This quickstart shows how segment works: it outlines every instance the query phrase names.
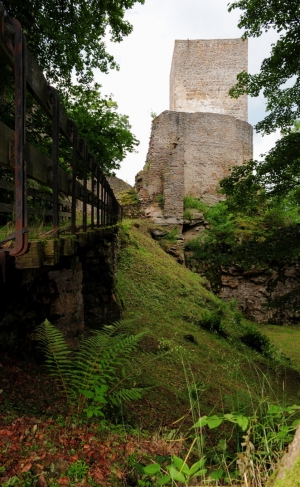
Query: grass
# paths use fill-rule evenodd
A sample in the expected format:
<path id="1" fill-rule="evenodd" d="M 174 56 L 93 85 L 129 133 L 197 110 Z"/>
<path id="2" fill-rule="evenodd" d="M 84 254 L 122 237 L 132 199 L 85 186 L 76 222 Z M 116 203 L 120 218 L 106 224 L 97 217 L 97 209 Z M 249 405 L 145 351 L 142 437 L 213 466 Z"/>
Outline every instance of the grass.
<path id="1" fill-rule="evenodd" d="M 243 337 L 247 337 L 246 343 L 258 337 L 262 343 L 262 350 L 269 341 L 255 325 L 243 319 L 232 304 L 221 301 L 205 288 L 205 281 L 199 276 L 180 265 L 160 248 L 159 244 L 150 237 L 149 230 L 151 224 L 144 222 L 124 222 L 122 241 L 122 247 L 118 269 L 118 298 L 123 307 L 123 318 L 132 320 L 133 332 L 150 330 L 140 346 L 158 357 L 164 349 L 168 354 L 158 359 L 154 367 L 153 362 L 141 363 L 138 385 L 152 387 L 140 405 L 133 405 L 127 413 L 129 418 L 147 428 L 162 425 L 171 424 L 190 410 L 186 390 L 186 382 L 182 365 L 182 356 L 192 372 L 195 384 L 199 385 L 200 402 L 203 413 L 207 414 L 224 409 L 224 397 L 250 396 L 253 403 L 265 394 L 268 400 L 273 401 L 288 396 L 290 402 L 296 402 L 298 390 L 298 373 L 284 364 L 283 358 L 275 347 L 263 354 L 243 343 Z M 207 320 L 209 315 L 213 316 L 212 322 L 218 322 L 217 329 L 208 327 Z M 284 392 L 282 386 L 283 380 L 285 384 Z M 207 326 L 202 327 L 204 320 Z"/>
<path id="2" fill-rule="evenodd" d="M 288 356 L 291 360 L 294 367 L 300 371 L 300 350 L 299 346 L 300 340 L 300 325 L 286 326 L 272 325 L 269 324 L 265 325 L 257 325 L 257 328 L 263 332 L 271 341 L 276 347 Z"/>
<path id="3" fill-rule="evenodd" d="M 106 485 L 110 487 L 155 485 L 147 477 L 143 480 L 143 468 L 159 458 L 169 462 L 172 455 L 187 459 L 190 466 L 198 459 L 192 425 L 205 415 L 220 415 L 234 411 L 251 416 L 261 409 L 267 410 L 270 404 L 292 404 L 298 402 L 300 356 L 296 349 L 299 327 L 258 326 L 245 320 L 232 303 L 223 302 L 206 289 L 204 279 L 176 262 L 150 235 L 151 224 L 147 221 L 123 221 L 119 236 L 120 247 L 117 280 L 117 298 L 123 309 L 123 318 L 130 321 L 131 333 L 148 332 L 141 340 L 134 362 L 138 364 L 136 373 L 131 377 L 134 387 L 148 388 L 142 399 L 111 411 L 108 420 L 114 419 L 119 425 L 101 425 L 97 420 L 89 421 L 65 417 L 66 406 L 53 381 L 37 364 L 28 364 L 3 356 L 0 365 L 0 418 L 1 425 L 0 444 L 0 464 L 5 466 L 5 471 L 0 472 L 0 482 L 16 480 L 18 487 L 32 487 L 45 478 L 49 486 L 63 485 L 72 487 L 78 480 L 83 487 L 91 485 Z M 234 458 L 237 430 L 223 423 L 221 427 L 211 430 L 204 426 L 206 465 L 209 471 L 214 471 L 223 459 Z M 260 433 L 255 419 L 251 438 Z M 293 359 L 290 365 L 275 345 Z M 20 443 L 20 431 L 29 432 Z M 274 434 L 267 423 L 263 431 Z M 254 453 L 263 457 L 264 453 L 260 447 Z M 277 432 L 278 420 L 276 414 L 274 431 Z M 218 485 L 214 480 L 204 485 Z M 224 439 L 229 448 L 223 451 Z M 142 473 L 137 472 L 137 465 L 142 469 Z M 231 485 L 242 485 L 234 481 Z"/>

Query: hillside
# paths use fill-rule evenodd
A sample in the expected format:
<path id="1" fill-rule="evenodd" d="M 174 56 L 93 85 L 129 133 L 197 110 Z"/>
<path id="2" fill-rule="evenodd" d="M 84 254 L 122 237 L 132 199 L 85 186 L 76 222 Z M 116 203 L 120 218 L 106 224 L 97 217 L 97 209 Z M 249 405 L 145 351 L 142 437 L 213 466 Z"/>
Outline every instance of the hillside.
<path id="1" fill-rule="evenodd" d="M 142 399 L 103 409 L 105 415 L 88 418 L 86 413 L 73 413 L 54 380 L 39 363 L 3 354 L 0 365 L 0 484 L 6 487 L 13 485 L 20 487 L 136 487 L 221 485 L 244 486 L 245 472 L 250 482 L 254 477 L 248 466 L 254 464 L 256 485 L 264 485 L 287 444 L 291 441 L 299 406 L 284 407 L 297 404 L 300 360 L 295 344 L 299 331 L 284 327 L 258 326 L 245 320 L 232 303 L 225 303 L 208 291 L 203 279 L 178 263 L 150 235 L 151 224 L 147 221 L 124 221 L 119 231 L 119 244 L 116 298 L 123 310 L 123 320 L 131 333 L 145 332 L 123 375 L 112 375 L 116 365 L 104 370 L 117 382 L 144 389 Z M 163 481 L 162 475 L 174 467 L 175 463 L 182 465 L 183 460 L 195 471 L 205 464 L 197 477 L 197 484 L 185 474 L 185 481 Z M 195 429 L 192 425 L 209 415 L 214 423 L 212 427 L 207 423 Z M 223 422 L 225 412 L 243 422 Z M 176 237 L 172 231 L 166 238 L 170 246 Z M 255 446 L 253 451 L 248 448 L 252 441 Z M 88 357 L 94 357 L 89 348 Z"/>
<path id="2" fill-rule="evenodd" d="M 139 385 L 152 387 L 141 403 L 130 407 L 129 418 L 146 428 L 169 425 L 190 411 L 188 388 L 192 388 L 203 414 L 238 409 L 248 410 L 263 399 L 292 403 L 296 402 L 299 378 L 295 362 L 291 363 L 268 339 L 262 328 L 245 320 L 232 303 L 225 303 L 208 291 L 202 278 L 182 266 L 162 250 L 158 242 L 151 238 L 149 229 L 152 225 L 144 221 L 137 222 L 129 221 L 123 224 L 120 258 L 118 269 L 118 298 L 123 307 L 123 318 L 131 320 L 133 331 L 147 330 L 148 334 L 142 340 L 141 349 L 158 356 L 163 349 L 169 353 L 153 361 L 142 360 Z M 284 352 L 289 351 L 286 345 Z"/>

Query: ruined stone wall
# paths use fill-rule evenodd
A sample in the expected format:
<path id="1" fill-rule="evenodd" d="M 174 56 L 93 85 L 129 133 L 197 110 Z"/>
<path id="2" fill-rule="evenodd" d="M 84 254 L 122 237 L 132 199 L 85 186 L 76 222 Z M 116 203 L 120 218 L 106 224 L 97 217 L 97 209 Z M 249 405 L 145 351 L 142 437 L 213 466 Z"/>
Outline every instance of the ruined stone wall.
<path id="1" fill-rule="evenodd" d="M 216 39 L 212 40 L 176 40 L 174 50 L 170 75 L 170 111 L 199 112 L 207 112 L 231 115 L 241 120 L 247 121 L 247 96 L 245 95 L 237 99 L 230 98 L 228 94 L 229 89 L 235 84 L 237 74 L 243 71 L 247 72 L 248 56 L 248 45 L 247 40 L 237 39 Z"/>
<path id="2" fill-rule="evenodd" d="M 222 270 L 220 290 L 218 296 L 226 300 L 236 299 L 239 308 L 248 318 L 259 323 L 267 323 L 290 324 L 299 323 L 300 319 L 299 311 L 293 309 L 283 304 L 281 308 L 269 304 L 269 299 L 273 300 L 289 293 L 295 292 L 297 297 L 299 293 L 300 271 L 300 262 L 290 264 L 286 263 L 281 266 L 275 266 L 264 269 L 254 269 L 250 271 L 244 271 L 237 267 L 232 266 L 231 268 Z"/>
<path id="3" fill-rule="evenodd" d="M 183 197 L 189 195 L 200 197 L 208 203 L 213 203 L 221 199 L 217 192 L 219 180 L 227 176 L 232 165 L 241 164 L 252 157 L 252 126 L 246 122 L 237 119 L 231 116 L 222 115 L 215 113 L 190 113 L 165 111 L 153 121 L 152 130 L 146 164 L 144 170 L 137 176 L 136 185 L 142 205 L 153 216 L 167 220 L 171 218 L 183 219 Z M 157 200 L 159 195 L 163 195 L 163 209 L 160 216 Z"/>
<path id="4" fill-rule="evenodd" d="M 0 351 L 24 356 L 33 352 L 34 346 L 34 329 L 47 318 L 53 324 L 62 331 L 70 348 L 77 349 L 85 327 L 99 329 L 104 325 L 120 319 L 121 311 L 116 301 L 115 294 L 118 243 L 115 233 L 110 233 L 103 241 L 93 245 L 89 245 L 78 249 L 78 254 L 71 257 L 65 257 L 53 268 L 41 270 L 40 277 L 35 274 L 36 269 L 28 270 L 28 281 L 26 285 L 20 286 L 23 271 L 13 268 L 8 277 L 8 282 L 1 288 L 0 299 Z"/>

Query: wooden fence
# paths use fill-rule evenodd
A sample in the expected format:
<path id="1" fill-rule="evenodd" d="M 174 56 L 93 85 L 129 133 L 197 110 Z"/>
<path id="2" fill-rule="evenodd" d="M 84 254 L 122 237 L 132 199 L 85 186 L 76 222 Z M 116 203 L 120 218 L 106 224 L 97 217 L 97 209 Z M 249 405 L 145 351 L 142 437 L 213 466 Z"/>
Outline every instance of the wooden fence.
<path id="1" fill-rule="evenodd" d="M 113 225 L 122 219 L 122 208 L 117 201 L 109 184 L 92 154 L 89 153 L 86 141 L 78 134 L 76 125 L 68 116 L 64 107 L 60 102 L 57 90 L 48 84 L 35 59 L 26 48 L 26 40 L 19 22 L 15 19 L 8 16 L 0 1 L 0 58 L 14 71 L 15 115 L 15 126 L 13 130 L 0 121 L 0 215 L 6 215 L 7 220 L 14 222 L 14 231 L 0 241 L 0 264 L 3 270 L 7 257 L 18 257 L 27 253 L 29 248 L 29 238 L 28 215 L 42 214 L 46 221 L 51 221 L 54 238 L 66 231 L 75 236 L 79 231 L 86 232 L 88 228 L 101 228 Z M 47 157 L 32 145 L 26 142 L 26 95 L 28 91 L 52 123 L 52 159 Z M 61 136 L 71 148 L 72 154 L 68 171 L 59 166 Z M 3 249 L 3 242 L 13 240 L 14 244 L 10 249 Z M 81 169 L 81 179 L 77 178 L 79 164 Z M 37 186 L 27 185 L 28 181 L 35 181 Z M 80 208 L 80 223 L 78 219 L 78 204 Z M 70 224 L 66 226 L 66 219 Z"/>

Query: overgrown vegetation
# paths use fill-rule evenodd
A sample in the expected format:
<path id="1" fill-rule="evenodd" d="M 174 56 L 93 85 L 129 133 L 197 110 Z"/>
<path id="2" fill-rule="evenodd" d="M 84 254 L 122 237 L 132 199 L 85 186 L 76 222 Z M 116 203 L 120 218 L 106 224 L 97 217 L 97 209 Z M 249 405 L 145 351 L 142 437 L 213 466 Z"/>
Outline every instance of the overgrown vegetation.
<path id="1" fill-rule="evenodd" d="M 246 271 L 251 269 L 262 270 L 274 267 L 279 268 L 286 264 L 290 264 L 299 258 L 300 254 L 299 237 L 299 231 L 300 215 L 297 207 L 289 197 L 280 199 L 269 197 L 262 200 L 260 192 L 253 194 L 253 198 L 247 200 L 247 206 L 238 204 L 242 194 L 242 190 L 239 199 L 235 199 L 236 194 L 208 209 L 204 212 L 204 216 L 209 225 L 209 229 L 205 230 L 196 238 L 186 243 L 187 259 L 190 266 L 196 266 L 211 282 L 213 289 L 217 290 L 220 286 L 221 270 L 235 266 Z M 288 306 L 293 309 L 297 309 L 296 291 L 280 298 L 280 302 L 269 303 L 280 307 Z M 277 284 L 271 280 L 269 284 L 270 288 Z M 245 205 L 246 196 L 243 201 Z"/>
<path id="2" fill-rule="evenodd" d="M 59 384 L 68 405 L 70 414 L 76 414 L 80 417 L 84 412 L 88 418 L 105 416 L 104 411 L 107 404 L 119 406 L 125 401 L 140 399 L 142 395 L 143 389 L 128 386 L 128 378 L 135 370 L 131 363 L 131 374 L 126 371 L 125 366 L 128 368 L 132 353 L 137 347 L 138 342 L 144 334 L 129 335 L 126 331 L 126 324 L 122 322 L 106 326 L 100 331 L 95 331 L 81 342 L 79 350 L 71 353 L 61 332 L 46 320 L 36 331 L 35 338 L 40 342 L 46 357 L 46 365 L 51 375 Z"/>
<path id="3" fill-rule="evenodd" d="M 139 204 L 139 200 L 138 195 L 135 189 L 136 188 L 131 188 L 118 194 L 118 197 L 120 204 L 124 206 L 129 205 L 137 205 Z"/>
<path id="4" fill-rule="evenodd" d="M 273 469 L 277 458 L 293 433 L 298 412 L 297 400 L 299 375 L 295 368 L 299 366 L 298 356 L 293 355 L 294 368 L 258 327 L 244 319 L 233 303 L 224 303 L 205 288 L 203 279 L 182 266 L 164 252 L 150 234 L 151 224 L 146 221 L 125 221 L 120 231 L 120 246 L 117 298 L 122 306 L 126 324 L 125 335 L 118 325 L 87 337 L 79 352 L 69 352 L 58 332 L 47 323 L 38 331 L 47 349 L 50 368 L 65 390 L 60 398 L 51 377 L 43 377 L 42 381 L 51 397 L 46 408 L 40 409 L 39 403 L 43 397 L 38 373 L 31 371 L 27 387 L 21 364 L 14 376 L 7 378 L 7 364 L 3 356 L 1 372 L 3 393 L 0 397 L 4 427 L 0 431 L 0 461 L 6 468 L 0 473 L 7 485 L 30 487 L 45 480 L 49 486 L 65 485 L 72 486 L 79 482 L 85 487 L 91 485 L 156 487 L 163 477 L 167 487 L 189 485 L 194 481 L 193 476 L 207 485 L 237 485 L 246 470 L 249 483 L 252 477 L 265 479 Z M 119 401 L 124 393 L 109 401 L 119 389 L 145 391 L 139 401 Z M 28 423 L 25 404 L 36 398 L 33 423 Z M 123 346 L 129 336 L 132 341 L 129 348 Z M 69 410 L 70 416 L 62 417 L 61 413 Z M 123 425 L 111 425 L 112 418 Z"/>

